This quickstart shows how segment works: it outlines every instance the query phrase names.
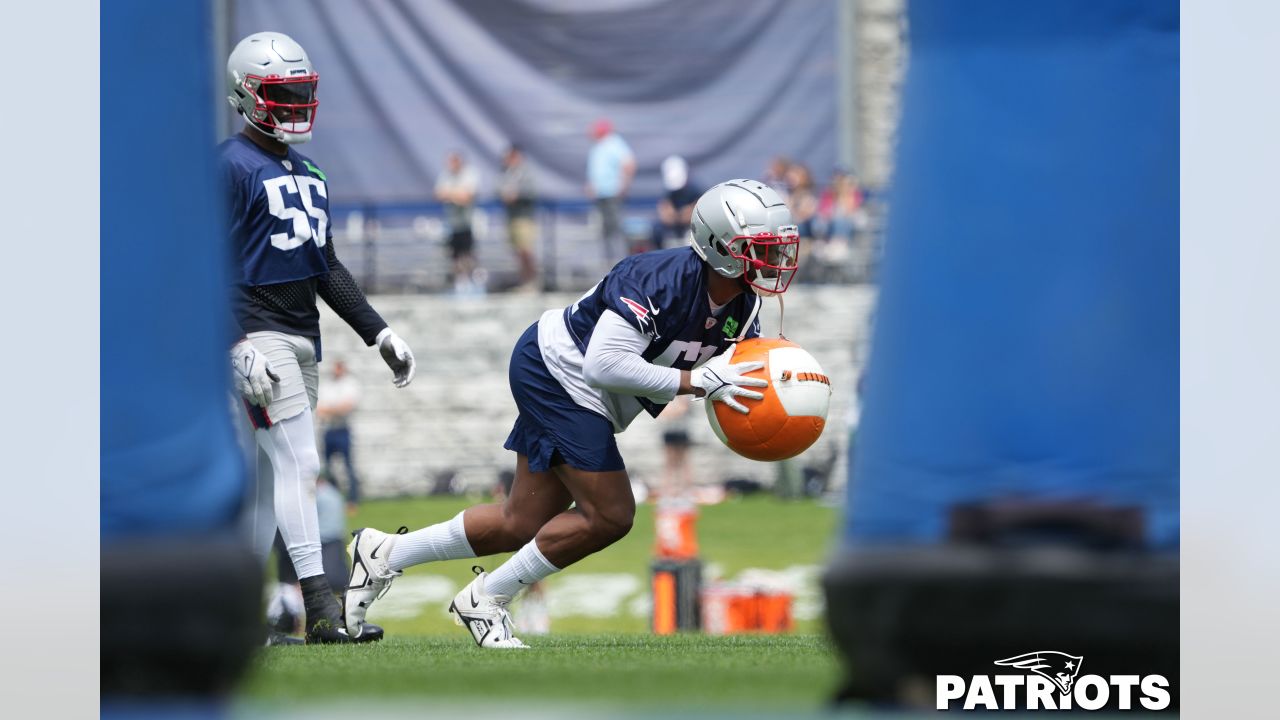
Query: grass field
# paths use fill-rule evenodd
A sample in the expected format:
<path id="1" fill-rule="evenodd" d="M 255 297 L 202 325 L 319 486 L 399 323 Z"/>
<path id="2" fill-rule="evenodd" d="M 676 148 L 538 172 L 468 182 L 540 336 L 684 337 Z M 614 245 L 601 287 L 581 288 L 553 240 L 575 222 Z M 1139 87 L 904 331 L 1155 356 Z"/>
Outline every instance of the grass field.
<path id="1" fill-rule="evenodd" d="M 254 700 L 271 704 L 301 701 L 314 703 L 369 694 L 377 698 L 425 699 L 461 703 L 479 701 L 488 704 L 523 702 L 622 707 L 632 710 L 691 709 L 817 710 L 829 695 L 834 682 L 835 666 L 824 637 L 817 635 L 707 637 L 698 635 L 654 636 L 643 634 L 554 635 L 538 638 L 527 651 L 481 651 L 460 631 L 448 637 L 400 637 L 371 646 L 274 648 L 264 653 L 246 690 Z"/>
<path id="2" fill-rule="evenodd" d="M 518 652 L 481 651 L 444 611 L 447 599 L 471 577 L 470 565 L 496 566 L 504 557 L 441 563 L 411 569 L 372 610 L 369 618 L 387 628 L 388 640 L 370 646 L 270 648 L 261 653 L 243 690 L 248 702 L 268 707 L 368 695 L 388 700 L 502 704 L 533 701 L 645 713 L 667 709 L 742 711 L 818 710 L 832 691 L 837 667 L 822 630 L 815 576 L 834 536 L 837 511 L 814 502 L 751 498 L 702 507 L 699 522 L 700 552 L 711 573 L 734 579 L 744 571 L 778 572 L 798 583 L 797 610 L 805 610 L 794 634 L 710 637 L 694 634 L 660 637 L 648 633 L 648 575 L 653 536 L 652 506 L 640 506 L 632 533 L 616 545 L 581 562 L 547 582 L 552 619 L 551 634 L 524 638 L 533 648 Z M 402 524 L 414 528 L 448 518 L 472 502 L 460 497 L 367 502 L 350 522 L 352 528 L 368 525 L 391 531 Z M 583 593 L 583 584 L 612 586 L 617 602 L 613 608 L 582 606 L 567 595 Z"/>

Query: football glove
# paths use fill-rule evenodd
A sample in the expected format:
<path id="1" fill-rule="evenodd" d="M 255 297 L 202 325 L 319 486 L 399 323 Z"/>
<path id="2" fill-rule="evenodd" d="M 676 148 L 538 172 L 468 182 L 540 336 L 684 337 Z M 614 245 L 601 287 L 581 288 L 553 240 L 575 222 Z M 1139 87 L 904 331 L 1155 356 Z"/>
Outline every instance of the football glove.
<path id="1" fill-rule="evenodd" d="M 401 388 L 406 387 L 414 377 L 416 366 L 414 356 L 408 345 L 389 328 L 384 328 L 377 336 L 376 341 L 381 355 L 393 373 L 393 382 L 396 387 Z"/>
<path id="2" fill-rule="evenodd" d="M 720 401 L 739 413 L 747 414 L 750 410 L 735 398 L 740 397 L 758 400 L 763 399 L 763 394 L 755 391 L 743 389 L 749 387 L 768 387 L 768 380 L 745 377 L 746 373 L 763 368 L 765 363 L 759 361 L 747 362 L 729 365 L 725 354 L 712 359 L 702 366 L 691 371 L 690 380 L 692 385 L 704 389 L 706 401 Z"/>
<path id="3" fill-rule="evenodd" d="M 241 340 L 231 349 L 230 358 L 237 389 L 246 400 L 255 405 L 266 408 L 270 403 L 273 395 L 273 384 L 279 382 L 280 378 L 271 366 L 266 356 L 255 348 L 247 338 Z"/>

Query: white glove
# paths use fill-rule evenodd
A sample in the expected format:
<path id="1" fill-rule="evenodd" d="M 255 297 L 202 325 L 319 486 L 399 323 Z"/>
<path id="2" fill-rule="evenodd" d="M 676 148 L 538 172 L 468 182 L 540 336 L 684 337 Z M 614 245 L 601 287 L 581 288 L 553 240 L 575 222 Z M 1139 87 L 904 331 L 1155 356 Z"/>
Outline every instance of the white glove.
<path id="1" fill-rule="evenodd" d="M 748 362 L 729 365 L 724 354 L 712 359 L 702 366 L 691 371 L 691 385 L 704 389 L 706 401 L 720 401 L 739 413 L 747 414 L 750 410 L 734 398 L 741 397 L 758 400 L 763 399 L 762 393 L 744 389 L 746 387 L 768 387 L 768 380 L 745 377 L 745 373 L 764 368 L 764 363 L 760 361 Z"/>
<path id="2" fill-rule="evenodd" d="M 257 350 L 248 339 L 241 339 L 231 350 L 230 356 L 237 389 L 244 398 L 253 404 L 265 408 L 270 404 L 273 394 L 273 384 L 279 382 L 280 378 L 273 369 L 265 355 Z"/>
<path id="3" fill-rule="evenodd" d="M 414 356 L 408 345 L 389 328 L 384 328 L 377 336 L 376 343 L 383 358 L 393 373 L 393 382 L 397 388 L 406 387 L 413 379 L 416 367 Z"/>

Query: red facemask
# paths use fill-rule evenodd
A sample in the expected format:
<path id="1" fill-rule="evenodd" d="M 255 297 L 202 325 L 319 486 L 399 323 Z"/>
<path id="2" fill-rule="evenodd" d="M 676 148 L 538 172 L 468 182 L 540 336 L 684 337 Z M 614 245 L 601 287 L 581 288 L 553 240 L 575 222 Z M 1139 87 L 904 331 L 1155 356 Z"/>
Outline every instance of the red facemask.
<path id="1" fill-rule="evenodd" d="M 736 236 L 730 244 L 730 253 L 732 257 L 742 260 L 744 268 L 743 279 L 752 287 L 767 294 L 779 294 L 785 292 L 798 268 L 799 237 L 794 226 L 779 227 L 779 234 L 764 233 L 748 236 Z M 740 240 L 745 240 L 741 253 L 733 252 L 732 247 Z"/>
<path id="2" fill-rule="evenodd" d="M 246 75 L 244 85 L 256 98 L 256 109 L 253 120 L 266 129 L 298 134 L 310 132 L 313 126 L 318 104 L 316 93 L 318 74 L 313 74 L 283 78 L 275 76 L 265 77 Z"/>

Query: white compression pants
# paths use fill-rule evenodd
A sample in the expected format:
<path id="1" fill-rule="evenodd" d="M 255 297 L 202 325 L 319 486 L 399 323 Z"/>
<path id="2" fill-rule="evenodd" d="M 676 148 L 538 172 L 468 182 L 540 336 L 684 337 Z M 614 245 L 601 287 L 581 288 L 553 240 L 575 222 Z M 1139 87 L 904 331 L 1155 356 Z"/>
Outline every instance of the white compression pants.
<path id="1" fill-rule="evenodd" d="M 315 440 L 314 420 L 310 408 L 305 408 L 300 414 L 272 424 L 270 428 L 253 430 L 257 453 L 257 469 L 252 534 L 253 547 L 265 564 L 278 527 L 299 579 L 324 574 L 316 502 L 316 480 L 321 466 Z"/>
<path id="2" fill-rule="evenodd" d="M 299 579 L 324 574 L 316 504 L 316 482 L 320 467 L 313 412 L 317 396 L 318 382 L 314 343 L 310 339 L 276 332 L 253 332 L 247 337 L 260 352 L 264 353 L 281 379 L 267 412 L 271 421 L 270 427 L 253 429 L 243 406 L 238 414 L 246 433 L 252 433 L 252 442 L 245 442 L 245 450 L 256 459 L 256 481 L 250 518 L 252 547 L 265 564 L 278 527 Z"/>

